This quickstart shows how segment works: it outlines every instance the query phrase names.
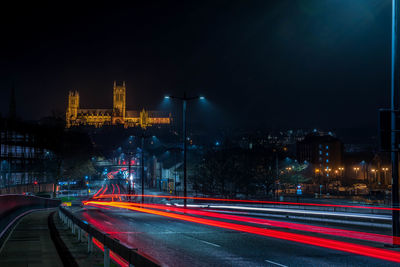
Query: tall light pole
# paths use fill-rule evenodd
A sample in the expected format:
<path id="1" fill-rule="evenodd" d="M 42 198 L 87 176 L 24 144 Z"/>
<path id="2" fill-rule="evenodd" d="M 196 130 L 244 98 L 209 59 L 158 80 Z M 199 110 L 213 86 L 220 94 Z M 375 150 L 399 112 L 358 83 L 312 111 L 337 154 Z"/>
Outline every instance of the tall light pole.
<path id="1" fill-rule="evenodd" d="M 145 138 L 148 138 L 153 136 L 151 135 L 146 135 L 145 130 L 145 128 L 143 128 L 143 131 L 141 135 L 141 184 L 142 190 L 141 188 L 142 195 L 142 199 L 141 197 L 142 205 L 144 202 L 144 142 Z"/>
<path id="2" fill-rule="evenodd" d="M 144 139 L 145 137 L 144 132 L 141 139 L 141 185 L 142 196 L 141 201 L 142 199 L 142 205 L 144 202 Z"/>
<path id="3" fill-rule="evenodd" d="M 399 105 L 399 97 L 398 78 L 396 78 L 398 75 L 398 69 L 397 56 L 396 54 L 397 50 L 397 46 L 398 20 L 398 14 L 399 0 L 392 0 L 392 34 L 391 67 L 391 150 L 392 172 L 392 226 L 393 242 L 400 237 L 400 224 L 399 219 L 400 213 L 398 209 L 399 207 L 399 162 L 397 132 L 396 118 L 398 113 Z M 395 242 L 392 244 L 395 245 Z"/>
<path id="4" fill-rule="evenodd" d="M 182 100 L 182 104 L 183 110 L 182 108 L 183 114 L 182 113 L 183 121 L 183 143 L 184 149 L 183 147 L 184 153 L 183 171 L 184 189 L 184 208 L 186 208 L 187 202 L 187 155 L 187 151 L 186 122 L 186 110 L 187 102 L 191 100 L 198 99 L 203 99 L 205 98 L 201 96 L 189 97 L 186 94 L 186 92 L 184 92 L 183 97 L 173 96 L 165 96 L 165 100 L 170 98 Z"/>
<path id="5" fill-rule="evenodd" d="M 386 178 L 386 174 L 389 169 L 390 168 L 385 167 L 383 168 L 382 169 L 383 173 L 384 171 L 384 182 L 386 182 L 387 176 Z"/>
<path id="6" fill-rule="evenodd" d="M 358 176 L 359 167 L 355 167 L 353 168 L 355 172 L 355 177 L 357 180 Z"/>
<path id="7" fill-rule="evenodd" d="M 131 183 L 132 183 L 131 169 L 132 153 L 131 148 L 133 137 L 134 136 L 130 136 L 129 139 L 129 145 L 130 145 L 128 153 L 128 161 L 129 159 L 128 168 L 128 198 L 130 201 L 132 192 L 132 187 Z"/>

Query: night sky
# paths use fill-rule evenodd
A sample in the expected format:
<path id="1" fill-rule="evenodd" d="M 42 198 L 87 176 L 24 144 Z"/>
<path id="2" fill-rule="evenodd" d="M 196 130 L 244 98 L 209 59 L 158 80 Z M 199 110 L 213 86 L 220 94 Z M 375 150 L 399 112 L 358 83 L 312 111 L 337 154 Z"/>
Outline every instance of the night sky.
<path id="1" fill-rule="evenodd" d="M 64 112 L 68 90 L 75 89 L 81 93 L 81 107 L 94 108 L 112 108 L 112 80 L 127 80 L 127 105 L 128 109 L 159 108 L 165 94 L 182 94 L 184 90 L 193 95 L 201 94 L 207 97 L 209 103 L 204 106 L 193 105 L 192 118 L 214 126 L 252 128 L 356 128 L 375 128 L 377 124 L 377 108 L 389 105 L 390 82 L 391 0 L 328 0 L 222 1 L 153 2 L 141 1 L 137 3 L 112 1 L 106 2 L 95 1 L 91 3 L 84 1 L 17 2 L 1 7 L 0 78 L 0 113 L 7 115 L 10 89 L 15 84 L 18 115 L 25 119 L 36 119 L 50 114 L 52 109 Z"/>

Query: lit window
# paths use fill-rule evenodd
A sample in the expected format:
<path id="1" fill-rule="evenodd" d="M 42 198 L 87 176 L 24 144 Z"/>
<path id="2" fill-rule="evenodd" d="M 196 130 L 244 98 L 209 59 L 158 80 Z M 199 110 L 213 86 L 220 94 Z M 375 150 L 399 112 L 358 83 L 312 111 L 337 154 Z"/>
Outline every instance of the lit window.
<path id="1" fill-rule="evenodd" d="M 329 160 L 327 158 L 326 163 L 329 163 Z"/>
<path id="2" fill-rule="evenodd" d="M 322 151 L 320 149 L 319 154 L 322 155 Z"/>
<path id="3" fill-rule="evenodd" d="M 329 149 L 329 146 L 327 144 L 326 149 Z"/>
<path id="4" fill-rule="evenodd" d="M 326 156 L 329 156 L 329 153 L 327 151 Z"/>

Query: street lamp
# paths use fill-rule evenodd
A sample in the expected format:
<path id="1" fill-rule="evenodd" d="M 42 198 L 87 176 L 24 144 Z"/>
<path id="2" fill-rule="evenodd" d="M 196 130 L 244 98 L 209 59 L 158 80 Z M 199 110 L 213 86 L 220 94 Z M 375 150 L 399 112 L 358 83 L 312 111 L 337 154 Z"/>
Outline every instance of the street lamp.
<path id="1" fill-rule="evenodd" d="M 374 181 L 375 180 L 374 182 L 377 182 L 377 176 L 378 170 L 376 169 L 371 169 L 371 172 L 375 173 L 374 174 L 374 179 L 375 177 Z"/>
<path id="2" fill-rule="evenodd" d="M 188 101 L 198 99 L 203 100 L 206 98 L 203 96 L 188 97 L 185 91 L 182 97 L 174 96 L 166 96 L 163 98 L 167 99 L 174 98 L 172 99 L 177 99 L 182 101 L 182 105 L 183 113 L 182 112 L 183 120 L 183 136 L 184 156 L 183 168 L 184 192 L 184 206 L 186 209 L 187 199 L 187 150 L 186 129 L 186 109 L 187 103 Z"/>
<path id="3" fill-rule="evenodd" d="M 390 168 L 385 167 L 383 168 L 382 169 L 383 173 L 384 171 L 384 180 L 386 183 L 386 174 L 389 169 Z"/>
<path id="4" fill-rule="evenodd" d="M 360 168 L 359 167 L 355 167 L 353 168 L 355 172 L 355 176 L 356 176 L 355 178 L 357 179 L 357 176 L 358 172 Z"/>
<path id="5" fill-rule="evenodd" d="M 337 168 L 339 169 L 341 177 L 342 175 L 343 177 L 343 174 L 344 168 L 342 167 Z"/>
<path id="6" fill-rule="evenodd" d="M 395 79 L 398 74 L 399 67 L 397 63 L 397 50 L 398 42 L 397 44 L 398 24 L 398 12 L 399 0 L 392 0 L 392 29 L 391 58 L 391 126 L 391 150 L 392 172 L 392 230 L 393 240 L 400 237 L 400 224 L 399 219 L 400 215 L 399 208 L 399 161 L 398 138 L 397 139 L 398 131 L 397 119 L 399 107 L 399 94 L 398 81 Z M 393 242 L 393 246 L 395 246 L 395 242 Z M 386 169 L 385 174 L 386 175 Z"/>
<path id="7" fill-rule="evenodd" d="M 146 135 L 144 130 L 141 135 L 141 184 L 142 190 L 141 188 L 142 194 L 142 199 L 141 197 L 142 203 L 143 205 L 144 201 L 144 142 L 145 138 L 149 138 L 154 136 L 152 135 Z"/>

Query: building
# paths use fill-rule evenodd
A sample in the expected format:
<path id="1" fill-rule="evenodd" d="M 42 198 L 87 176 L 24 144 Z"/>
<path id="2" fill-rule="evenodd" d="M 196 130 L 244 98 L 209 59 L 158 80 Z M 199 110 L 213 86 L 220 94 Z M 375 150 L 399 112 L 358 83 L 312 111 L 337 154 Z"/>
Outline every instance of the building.
<path id="1" fill-rule="evenodd" d="M 342 142 L 331 134 L 327 134 L 318 132 L 314 132 L 306 136 L 303 141 L 297 142 L 296 152 L 298 161 L 302 163 L 305 161 L 310 163 L 314 165 L 315 171 L 328 176 L 332 175 L 337 174 L 343 171 L 342 163 L 343 147 Z"/>
<path id="2" fill-rule="evenodd" d="M 29 124 L 21 122 L 17 122 L 13 120 L 0 118 L 0 188 L 7 188 L 24 185 L 29 185 L 47 183 L 51 183 L 54 179 L 49 171 L 50 165 L 55 155 L 46 147 L 46 141 L 41 132 L 44 132 L 39 127 Z M 29 192 L 35 189 L 29 188 Z"/>
<path id="3" fill-rule="evenodd" d="M 113 109 L 84 109 L 80 108 L 80 99 L 78 91 L 69 91 L 68 104 L 66 112 L 66 127 L 69 128 L 73 126 L 88 125 L 97 127 L 101 127 L 104 125 L 122 125 L 126 128 L 139 126 L 143 128 L 154 125 L 167 125 L 171 123 L 171 114 L 165 113 L 158 111 L 146 111 L 144 108 L 142 111 L 132 110 L 126 110 L 126 82 L 118 83 L 114 80 L 113 91 Z"/>

